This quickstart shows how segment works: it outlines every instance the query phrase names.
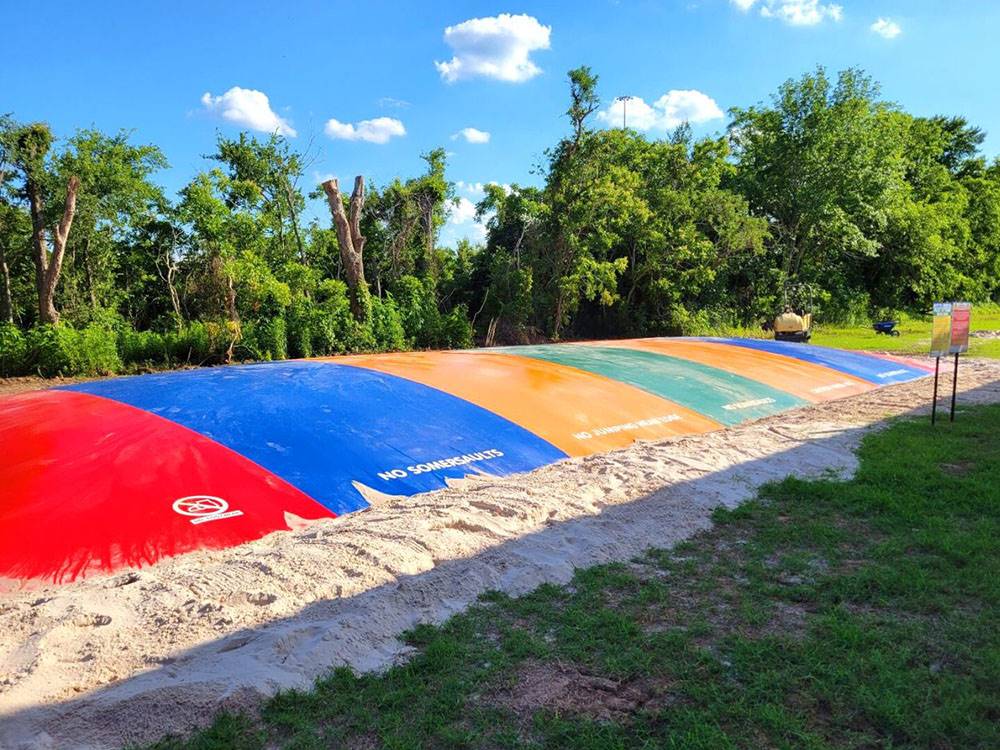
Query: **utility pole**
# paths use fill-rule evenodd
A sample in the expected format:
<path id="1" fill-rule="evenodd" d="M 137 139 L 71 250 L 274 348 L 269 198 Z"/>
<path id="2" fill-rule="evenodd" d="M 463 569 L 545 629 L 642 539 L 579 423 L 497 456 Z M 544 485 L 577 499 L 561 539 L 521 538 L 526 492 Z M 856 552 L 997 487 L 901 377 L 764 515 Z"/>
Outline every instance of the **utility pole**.
<path id="1" fill-rule="evenodd" d="M 626 116 L 627 108 L 627 102 L 631 100 L 636 98 L 635 96 L 627 95 L 616 97 L 615 101 L 621 101 L 623 104 L 623 130 L 625 130 L 627 126 Z"/>

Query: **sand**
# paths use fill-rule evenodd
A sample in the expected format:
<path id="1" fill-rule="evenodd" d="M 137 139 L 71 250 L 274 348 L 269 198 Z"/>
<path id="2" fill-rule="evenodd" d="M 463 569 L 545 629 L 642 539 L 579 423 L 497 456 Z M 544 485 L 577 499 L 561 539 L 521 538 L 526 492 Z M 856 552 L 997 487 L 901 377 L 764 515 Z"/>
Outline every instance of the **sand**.
<path id="1" fill-rule="evenodd" d="M 544 582 L 566 583 L 577 567 L 633 557 L 651 546 L 668 546 L 709 526 L 713 508 L 734 506 L 753 496 L 762 483 L 787 476 L 850 475 L 856 465 L 855 450 L 863 436 L 893 415 L 929 411 L 930 379 L 795 411 L 725 431 L 655 443 L 640 443 L 615 453 L 565 461 L 530 473 L 504 478 L 470 477 L 445 490 L 407 498 L 372 496 L 372 509 L 282 533 L 226 551 L 191 553 L 148 568 L 0 597 L 0 748 L 115 747 L 205 725 L 220 707 L 251 708 L 280 688 L 305 687 L 333 666 L 348 665 L 359 671 L 384 669 L 408 656 L 397 635 L 421 622 L 440 623 L 492 588 L 518 595 Z M 959 405 L 1000 401 L 1000 362 L 969 360 L 962 365 Z"/>

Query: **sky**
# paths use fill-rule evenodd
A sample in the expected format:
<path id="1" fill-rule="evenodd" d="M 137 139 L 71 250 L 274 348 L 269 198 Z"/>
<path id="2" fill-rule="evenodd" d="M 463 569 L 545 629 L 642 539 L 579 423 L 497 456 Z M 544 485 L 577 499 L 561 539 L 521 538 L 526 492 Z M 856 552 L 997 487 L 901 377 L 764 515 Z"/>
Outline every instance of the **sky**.
<path id="1" fill-rule="evenodd" d="M 581 0 L 577 2 L 494 2 L 289 0 L 285 2 L 146 2 L 107 0 L 97 3 L 1 1 L 5 29 L 0 36 L 0 109 L 23 121 L 47 121 L 60 137 L 82 127 L 131 131 L 133 142 L 158 144 L 172 165 L 156 178 L 173 194 L 198 171 L 208 168 L 217 135 L 281 132 L 308 157 L 305 191 L 332 175 L 349 185 L 357 173 L 379 184 L 421 173 L 420 155 L 440 145 L 448 151 L 448 174 L 461 196 L 443 233 L 444 244 L 483 235 L 472 214 L 485 182 L 537 184 L 545 150 L 567 132 L 568 69 L 587 64 L 598 74 L 603 107 L 595 125 L 621 126 L 621 96 L 636 96 L 627 105 L 628 125 L 658 138 L 686 119 L 698 136 L 724 132 L 728 108 L 765 102 L 780 83 L 824 65 L 831 72 L 859 66 L 881 83 L 883 96 L 917 115 L 960 114 L 989 133 L 983 150 L 990 158 L 1000 155 L 1000 103 L 996 75 L 1000 67 L 1000 1 L 980 0 Z M 329 221 L 318 202 L 310 205 L 310 215 Z"/>

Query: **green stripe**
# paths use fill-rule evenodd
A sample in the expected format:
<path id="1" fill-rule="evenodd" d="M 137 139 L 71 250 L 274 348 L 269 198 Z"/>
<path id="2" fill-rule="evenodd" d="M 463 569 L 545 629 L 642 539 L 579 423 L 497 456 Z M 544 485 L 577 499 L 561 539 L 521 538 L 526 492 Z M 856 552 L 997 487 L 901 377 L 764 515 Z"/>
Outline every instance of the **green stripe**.
<path id="1" fill-rule="evenodd" d="M 753 380 L 699 363 L 650 352 L 628 349 L 567 344 L 509 347 L 502 350 L 515 354 L 562 364 L 605 376 L 637 387 L 664 398 L 668 399 L 727 425 L 767 416 L 805 404 L 803 400 Z"/>

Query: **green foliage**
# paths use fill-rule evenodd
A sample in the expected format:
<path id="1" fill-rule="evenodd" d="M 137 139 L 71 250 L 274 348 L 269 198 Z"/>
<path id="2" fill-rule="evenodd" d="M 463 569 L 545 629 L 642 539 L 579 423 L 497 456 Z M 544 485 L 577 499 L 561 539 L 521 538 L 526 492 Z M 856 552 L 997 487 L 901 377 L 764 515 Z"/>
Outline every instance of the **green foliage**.
<path id="1" fill-rule="evenodd" d="M 273 317 L 246 324 L 243 329 L 242 345 L 251 359 L 264 360 L 279 360 L 288 358 L 288 333 L 285 320 L 281 317 Z"/>
<path id="2" fill-rule="evenodd" d="M 37 326 L 29 331 L 26 338 L 26 355 L 28 368 L 44 376 L 103 375 L 114 373 L 121 368 L 117 345 L 117 336 L 114 331 L 99 325 L 91 325 L 79 330 L 65 324 Z"/>
<path id="3" fill-rule="evenodd" d="M 394 299 L 391 295 L 387 295 L 384 299 L 372 298 L 372 310 L 370 318 L 371 334 L 374 347 L 379 351 L 397 351 L 409 348 L 401 315 Z"/>
<path id="4" fill-rule="evenodd" d="M 0 323 L 0 377 L 7 377 L 25 374 L 28 368 L 27 356 L 28 352 L 28 344 L 24 333 L 11 323 Z"/>

